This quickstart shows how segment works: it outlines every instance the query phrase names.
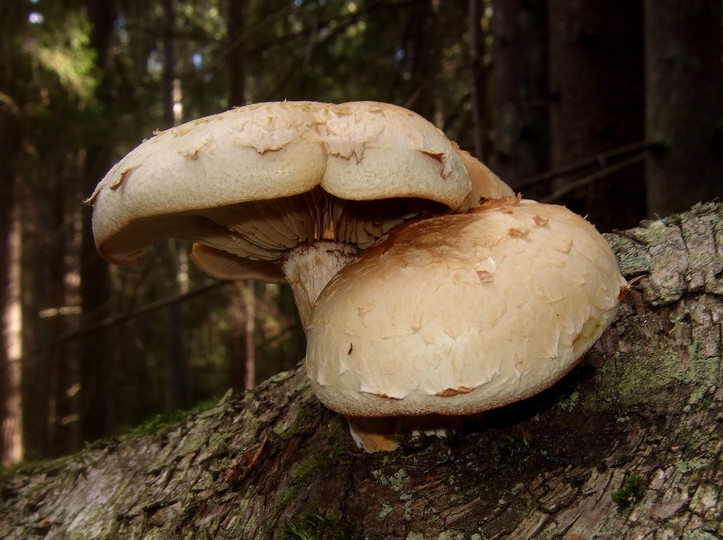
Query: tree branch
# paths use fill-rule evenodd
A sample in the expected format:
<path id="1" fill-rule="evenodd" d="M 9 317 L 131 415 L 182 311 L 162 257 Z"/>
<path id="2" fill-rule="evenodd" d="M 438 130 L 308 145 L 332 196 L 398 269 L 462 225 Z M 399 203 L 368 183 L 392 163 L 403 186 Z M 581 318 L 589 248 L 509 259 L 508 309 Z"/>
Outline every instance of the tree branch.
<path id="1" fill-rule="evenodd" d="M 231 284 L 227 281 L 215 281 L 207 285 L 186 293 L 179 294 L 152 302 L 120 314 L 111 316 L 88 324 L 63 334 L 48 342 L 25 353 L 20 360 L 25 361 L 36 355 L 63 344 L 80 338 L 104 328 L 120 324 L 141 315 L 167 307 L 171 305 L 187 301 L 217 288 Z"/>
<path id="2" fill-rule="evenodd" d="M 394 453 L 371 455 L 360 452 L 349 437 L 344 419 L 322 407 L 311 392 L 302 367 L 275 376 L 244 395 L 228 395 L 211 410 L 197 411 L 165 424 L 157 421 L 125 439 L 97 443 L 77 456 L 18 469 L 1 480 L 0 537 L 11 539 L 74 537 L 264 539 L 300 532 L 315 538 L 479 537 L 504 539 L 587 538 L 717 537 L 721 535 L 723 454 L 719 427 L 723 408 L 721 321 L 723 317 L 723 265 L 719 238 L 723 225 L 723 206 L 705 203 L 685 214 L 651 222 L 607 237 L 627 278 L 644 275 L 624 300 L 618 318 L 575 370 L 552 388 L 530 399 L 490 412 L 446 438 L 424 437 L 405 441 Z"/>
<path id="3" fill-rule="evenodd" d="M 598 154 L 587 159 L 534 176 L 512 184 L 512 188 L 517 191 L 522 190 L 536 184 L 550 181 L 560 176 L 577 172 L 596 165 L 603 166 L 609 161 L 633 152 L 638 153 L 647 151 L 655 148 L 658 144 L 647 141 L 639 141 L 630 144 L 615 148 L 605 152 Z"/>

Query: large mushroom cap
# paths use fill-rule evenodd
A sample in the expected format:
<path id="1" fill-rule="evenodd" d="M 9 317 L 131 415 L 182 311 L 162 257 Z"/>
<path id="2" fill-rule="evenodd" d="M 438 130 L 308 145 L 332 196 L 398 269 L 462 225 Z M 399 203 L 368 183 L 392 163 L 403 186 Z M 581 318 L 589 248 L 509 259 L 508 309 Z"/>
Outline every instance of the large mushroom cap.
<path id="1" fill-rule="evenodd" d="M 528 397 L 547 387 L 567 373 L 613 319 L 626 283 L 618 270 L 616 260 L 603 237 L 588 222 L 562 207 L 508 199 L 489 203 L 470 213 L 447 215 L 402 225 L 340 272 L 325 288 L 316 304 L 308 331 L 307 370 L 313 389 L 326 406 L 349 417 L 445 414 L 460 415 L 477 413 Z"/>
<path id="2" fill-rule="evenodd" d="M 261 103 L 196 120 L 163 132 L 142 143 L 111 169 L 88 200 L 94 205 L 93 228 L 98 249 L 104 258 L 121 265 L 135 262 L 146 244 L 171 236 L 198 241 L 193 257 L 204 270 L 223 278 L 254 277 L 281 281 L 280 271 L 267 261 L 275 261 L 289 248 L 301 242 L 330 239 L 367 246 L 397 223 L 436 204 L 454 210 L 471 206 L 472 183 L 458 151 L 440 131 L 422 117 L 398 106 L 372 102 L 356 102 L 337 105 L 312 102 Z M 356 201 L 394 199 L 393 203 L 368 208 Z M 491 182 L 502 191 L 510 189 L 495 177 Z"/>

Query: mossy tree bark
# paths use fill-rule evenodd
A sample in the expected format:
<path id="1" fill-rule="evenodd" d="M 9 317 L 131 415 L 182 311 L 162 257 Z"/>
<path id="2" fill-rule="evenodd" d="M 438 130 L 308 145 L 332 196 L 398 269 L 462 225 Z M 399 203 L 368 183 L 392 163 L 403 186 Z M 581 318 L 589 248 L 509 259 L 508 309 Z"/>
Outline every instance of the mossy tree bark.
<path id="1" fill-rule="evenodd" d="M 121 440 L 103 443 L 65 460 L 16 471 L 3 480 L 1 489 L 0 534 L 3 538 L 300 538 L 311 530 L 313 538 L 715 538 L 723 534 L 723 469 L 721 357 L 723 306 L 723 206 L 709 204 L 697 206 L 691 212 L 607 236 L 628 279 L 644 275 L 624 301 L 619 317 L 577 369 L 553 388 L 527 401 L 485 414 L 480 422 L 446 439 L 429 438 L 407 441 L 395 453 L 363 454 L 351 442 L 343 419 L 322 407 L 311 392 L 301 368 L 274 377 L 244 395 L 228 395 L 213 409 L 192 413 L 181 421 Z"/>

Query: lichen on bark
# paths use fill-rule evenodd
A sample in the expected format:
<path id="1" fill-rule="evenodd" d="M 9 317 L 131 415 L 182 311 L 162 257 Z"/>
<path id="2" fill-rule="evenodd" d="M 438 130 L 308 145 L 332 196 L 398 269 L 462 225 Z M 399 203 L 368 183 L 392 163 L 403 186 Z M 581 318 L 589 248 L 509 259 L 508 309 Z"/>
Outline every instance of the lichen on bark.
<path id="1" fill-rule="evenodd" d="M 357 449 L 349 438 L 344 419 L 323 408 L 310 391 L 301 367 L 271 378 L 246 395 L 228 395 L 213 408 L 192 413 L 174 425 L 125 440 L 104 443 L 60 462 L 16 471 L 1 481 L 0 536 L 4 538 L 284 538 L 301 530 L 321 538 L 327 533 L 348 538 L 515 538 L 711 538 L 723 536 L 723 444 L 719 427 L 723 414 L 721 343 L 723 312 L 723 210 L 718 204 L 703 204 L 685 214 L 643 223 L 637 228 L 607 235 L 627 278 L 643 276 L 625 300 L 618 318 L 575 370 L 554 387 L 526 401 L 493 411 L 448 437 L 405 440 L 398 451 L 368 456 Z"/>

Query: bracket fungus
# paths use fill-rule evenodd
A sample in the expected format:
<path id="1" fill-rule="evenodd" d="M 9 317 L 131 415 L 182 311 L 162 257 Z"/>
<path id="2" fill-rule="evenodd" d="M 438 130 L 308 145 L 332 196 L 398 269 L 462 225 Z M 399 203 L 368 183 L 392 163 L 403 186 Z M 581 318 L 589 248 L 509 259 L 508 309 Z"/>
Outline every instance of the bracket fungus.
<path id="1" fill-rule="evenodd" d="M 446 138 L 437 128 L 420 116 L 399 106 L 373 102 L 355 102 L 336 105 L 313 102 L 278 102 L 251 105 L 192 121 L 158 134 L 136 147 L 109 171 L 86 202 L 93 205 L 93 229 L 98 250 L 104 258 L 119 265 L 136 262 L 145 245 L 170 236 L 193 241 L 192 259 L 206 273 L 224 279 L 254 278 L 274 282 L 290 281 L 303 324 L 307 325 L 315 299 L 331 277 L 394 226 L 416 216 L 466 210 L 476 205 L 480 197 L 495 198 L 513 194 L 508 186 Z"/>
<path id="2" fill-rule="evenodd" d="M 488 202 L 464 214 L 451 214 L 407 223 L 396 228 L 333 278 L 319 297 L 307 331 L 307 370 L 313 390 L 326 406 L 346 416 L 356 442 L 369 451 L 390 450 L 397 446 L 392 436 L 400 418 L 471 415 L 527 398 L 553 384 L 572 368 L 614 318 L 618 304 L 628 290 L 609 245 L 590 223 L 563 207 L 510 198 Z M 449 425 L 449 418 L 438 427 Z"/>

